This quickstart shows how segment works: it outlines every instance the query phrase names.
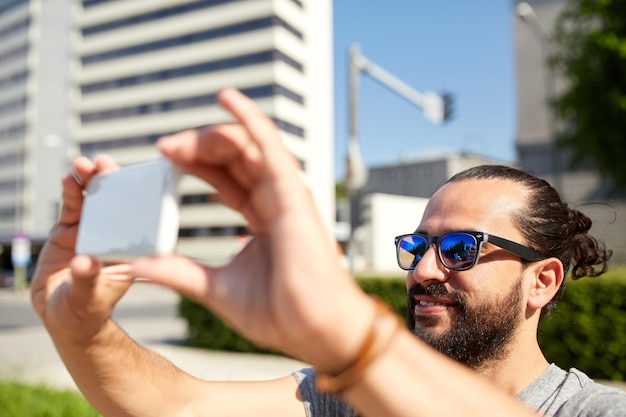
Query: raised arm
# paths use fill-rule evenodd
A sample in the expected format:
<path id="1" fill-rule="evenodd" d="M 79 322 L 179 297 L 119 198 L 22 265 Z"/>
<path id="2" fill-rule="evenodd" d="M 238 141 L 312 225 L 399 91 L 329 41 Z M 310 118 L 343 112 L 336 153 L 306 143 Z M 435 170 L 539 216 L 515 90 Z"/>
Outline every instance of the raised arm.
<path id="1" fill-rule="evenodd" d="M 246 383 L 214 383 L 199 380 L 182 371 L 159 355 L 137 344 L 110 319 L 113 307 L 132 284 L 131 267 L 123 264 L 102 266 L 92 258 L 81 256 L 75 257 L 74 250 L 83 197 L 83 188 L 95 173 L 116 168 L 111 158 L 101 157 L 94 163 L 85 158 L 78 158 L 74 163 L 75 175 L 67 175 L 63 180 L 63 204 L 58 223 L 53 229 L 39 259 L 31 288 L 32 303 L 47 329 L 63 361 L 86 398 L 105 416 L 233 416 L 250 414 L 249 404 L 267 411 L 267 415 L 303 416 L 304 410 L 296 395 L 297 386 L 293 378 L 287 377 L 277 381 Z"/>
<path id="2" fill-rule="evenodd" d="M 331 376 L 347 372 L 357 377 L 339 393 L 364 416 L 518 416 L 533 415 L 515 401 L 464 368 L 430 349 L 384 315 L 380 316 L 373 300 L 361 291 L 337 258 L 330 236 L 321 220 L 298 163 L 282 144 L 275 126 L 248 98 L 230 88 L 219 93 L 219 103 L 235 117 L 237 123 L 187 131 L 159 141 L 161 152 L 191 173 L 215 186 L 222 201 L 244 215 L 255 238 L 225 267 L 211 268 L 178 256 L 138 259 L 130 265 L 99 266 L 92 258 L 74 257 L 74 246 L 82 199 L 82 187 L 70 176 L 64 179 L 64 206 L 60 220 L 42 254 L 33 285 L 33 304 L 47 327 L 65 363 L 88 399 L 106 416 L 205 416 L 262 414 L 267 415 L 303 415 L 304 411 L 294 379 L 290 377 L 271 382 L 249 383 L 210 383 L 195 379 L 135 343 L 109 319 L 113 307 L 136 277 L 147 278 L 201 302 L 254 342 L 283 351 L 313 365 L 321 373 Z M 86 182 L 97 171 L 112 168 L 112 162 L 105 159 L 92 164 L 82 159 L 75 162 L 76 173 Z M 362 356 L 373 360 L 355 368 L 354 361 Z"/>
<path id="3" fill-rule="evenodd" d="M 219 96 L 220 103 L 235 117 L 237 124 L 184 132 L 162 140 L 159 144 L 162 153 L 195 175 L 214 185 L 224 202 L 244 214 L 255 237 L 233 261 L 223 268 L 211 269 L 179 257 L 140 259 L 133 264 L 132 275 L 146 277 L 195 299 L 220 315 L 247 337 L 260 344 L 287 352 L 315 366 L 319 372 L 332 376 L 349 370 L 357 357 L 373 355 L 371 364 L 357 367 L 356 380 L 340 394 L 365 416 L 472 416 L 533 415 L 514 400 L 480 379 L 477 375 L 432 350 L 402 327 L 395 330 L 393 320 L 377 319 L 377 305 L 357 287 L 354 280 L 340 264 L 328 233 L 318 215 L 312 197 L 297 163 L 281 142 L 276 128 L 249 99 L 234 90 L 223 90 Z"/>

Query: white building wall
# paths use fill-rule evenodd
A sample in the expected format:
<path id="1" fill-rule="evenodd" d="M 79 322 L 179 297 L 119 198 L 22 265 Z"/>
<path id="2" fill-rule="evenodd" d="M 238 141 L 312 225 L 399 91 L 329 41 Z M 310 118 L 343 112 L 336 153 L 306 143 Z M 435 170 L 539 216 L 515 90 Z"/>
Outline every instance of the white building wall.
<path id="1" fill-rule="evenodd" d="M 335 213 L 334 135 L 333 76 L 332 45 L 333 41 L 332 18 L 332 1 L 311 0 L 304 3 L 310 17 L 306 24 L 307 29 L 308 51 L 306 63 L 308 69 L 306 87 L 310 122 L 308 126 L 307 174 L 324 222 L 329 227 L 329 234 L 334 229 Z"/>
<path id="2" fill-rule="evenodd" d="M 69 170 L 69 161 L 72 156 L 70 122 L 73 110 L 70 99 L 73 82 L 68 64 L 73 54 L 70 41 L 73 29 L 71 0 L 40 0 L 31 2 L 33 25 L 31 29 L 31 50 L 29 58 L 32 75 L 29 81 L 29 107 L 28 120 L 29 128 L 25 143 L 27 156 L 25 168 L 26 175 L 30 178 L 24 189 L 24 204 L 26 209 L 24 215 L 23 226 L 34 238 L 46 237 L 51 227 L 58 218 L 61 192 L 61 178 Z"/>
<path id="3" fill-rule="evenodd" d="M 21 100 L 28 100 L 28 79 L 29 63 L 28 50 L 32 25 L 30 21 L 30 9 L 28 1 L 4 10 L 0 14 L 0 71 L 0 110 L 0 141 L 0 243 L 7 244 L 15 232 L 22 228 L 22 184 L 25 182 L 23 164 L 25 153 L 26 116 L 28 103 L 17 107 L 10 105 Z"/>
<path id="4" fill-rule="evenodd" d="M 366 199 L 366 216 L 368 220 L 357 234 L 363 257 L 355 263 L 359 273 L 371 273 L 381 275 L 402 276 L 406 273 L 398 267 L 395 253 L 394 238 L 399 235 L 411 233 L 415 231 L 423 215 L 428 199 L 376 193 L 368 195 Z"/>
<path id="5" fill-rule="evenodd" d="M 127 138 L 155 136 L 208 124 L 230 122 L 232 118 L 214 103 L 199 106 L 135 114 L 132 108 L 144 105 L 149 107 L 215 93 L 222 87 L 230 86 L 245 90 L 267 85 L 278 85 L 302 97 L 303 104 L 280 94 L 255 98 L 262 111 L 271 117 L 303 130 L 303 138 L 288 129 L 280 131 L 286 145 L 304 166 L 310 186 L 325 222 L 331 231 L 334 225 L 333 121 L 332 46 L 332 2 L 328 0 L 303 1 L 301 7 L 294 0 L 239 0 L 221 4 L 138 24 L 78 37 L 75 44 L 77 55 L 75 63 L 77 85 L 81 86 L 220 60 L 232 59 L 275 49 L 303 66 L 302 72 L 283 59 L 254 63 L 177 78 L 88 93 L 75 92 L 77 113 L 88 117 L 105 112 L 129 111 L 122 117 L 77 120 L 76 138 L 86 156 L 93 156 L 104 148 L 123 165 L 154 157 L 157 153 L 151 143 L 137 143 L 132 146 L 115 147 L 116 140 L 123 141 Z M 240 215 L 213 202 L 183 206 L 181 210 L 181 229 L 198 230 L 197 236 L 180 236 L 177 250 L 181 253 L 215 263 L 223 262 L 239 249 L 241 240 L 233 231 L 245 228 L 245 221 Z M 84 64 L 80 62 L 81 57 L 108 52 L 238 24 L 275 15 L 302 34 L 302 38 L 296 37 L 288 27 L 277 25 L 207 39 L 197 42 Z M 108 2 L 79 10 L 77 20 L 79 29 L 112 22 L 173 6 L 171 2 L 126 0 Z M 186 177 L 180 186 L 183 196 L 213 192 L 210 186 Z M 195 0 L 184 0 L 175 4 L 194 4 Z"/>

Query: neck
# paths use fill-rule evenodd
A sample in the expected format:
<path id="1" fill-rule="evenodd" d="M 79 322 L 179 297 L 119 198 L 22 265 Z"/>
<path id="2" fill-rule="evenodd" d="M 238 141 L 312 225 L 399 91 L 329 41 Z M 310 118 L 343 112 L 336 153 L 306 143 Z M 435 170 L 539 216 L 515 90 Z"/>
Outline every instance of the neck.
<path id="1" fill-rule="evenodd" d="M 517 340 L 513 341 L 506 355 L 500 359 L 483 365 L 475 371 L 514 397 L 519 394 L 540 376 L 549 367 L 549 363 L 544 356 L 538 344 L 534 333 L 531 338 L 518 334 Z"/>

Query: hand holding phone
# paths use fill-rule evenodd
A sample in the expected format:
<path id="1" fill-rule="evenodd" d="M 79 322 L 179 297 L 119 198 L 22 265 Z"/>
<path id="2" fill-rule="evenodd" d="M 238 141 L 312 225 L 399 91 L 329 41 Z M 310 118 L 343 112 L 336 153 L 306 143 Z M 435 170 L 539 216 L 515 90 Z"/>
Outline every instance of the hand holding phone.
<path id="1" fill-rule="evenodd" d="M 179 212 L 178 183 L 182 174 L 180 169 L 167 159 L 160 158 L 154 160 L 130 165 L 111 172 L 100 174 L 91 179 L 86 189 L 76 245 L 76 253 L 92 256 L 102 260 L 125 261 L 141 256 L 162 255 L 172 253 L 176 246 L 179 223 Z"/>

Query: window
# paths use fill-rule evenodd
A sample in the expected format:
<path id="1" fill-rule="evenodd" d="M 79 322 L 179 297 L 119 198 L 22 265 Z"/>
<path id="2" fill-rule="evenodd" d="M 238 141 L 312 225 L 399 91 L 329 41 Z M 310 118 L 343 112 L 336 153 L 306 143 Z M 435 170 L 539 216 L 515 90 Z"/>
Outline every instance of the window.
<path id="1" fill-rule="evenodd" d="M 235 1 L 236 0 L 203 0 L 190 3 L 170 7 L 114 21 L 96 25 L 83 28 L 82 33 L 85 37 L 98 33 L 116 29 L 166 18 L 191 12 Z M 107 2 L 112 0 L 85 0 L 82 7 L 87 8 L 94 5 Z M 302 8 L 302 3 L 298 0 L 291 0 L 297 5 Z"/>
<path id="2" fill-rule="evenodd" d="M 245 66 L 280 60 L 289 64 L 299 71 L 303 71 L 303 66 L 299 63 L 279 51 L 267 51 L 214 61 L 191 65 L 183 67 L 175 68 L 111 80 L 96 83 L 81 85 L 81 92 L 84 94 L 91 94 L 96 92 L 153 83 L 161 81 L 187 77 L 235 68 L 240 68 Z M 293 97 L 294 101 L 301 100 Z"/>
<path id="3" fill-rule="evenodd" d="M 10 0 L 0 3 L 0 15 L 4 13 L 10 9 L 19 5 L 26 4 L 30 0 Z"/>
<path id="4" fill-rule="evenodd" d="M 81 114 L 81 121 L 86 124 L 99 121 L 131 117 L 179 110 L 216 104 L 217 100 L 216 92 L 211 94 L 191 97 L 186 98 L 155 103 L 148 103 L 137 106 Z M 261 98 L 279 95 L 284 96 L 300 104 L 304 104 L 304 98 L 300 95 L 286 88 L 279 85 L 274 84 L 272 85 L 266 85 L 240 90 L 245 94 L 251 98 Z M 303 132 L 298 134 L 302 129 L 298 130 L 296 126 L 280 121 L 276 121 L 283 124 L 278 126 L 284 130 L 295 134 L 299 136 L 303 136 Z"/>
<path id="5" fill-rule="evenodd" d="M 233 35 L 244 33 L 274 26 L 281 26 L 286 28 L 291 32 L 302 38 L 302 34 L 281 19 L 275 16 L 271 16 L 223 27 L 185 35 L 173 38 L 156 41 L 121 49 L 114 50 L 92 55 L 83 56 L 81 59 L 83 65 L 88 65 L 103 61 L 109 60 L 166 49 Z"/>

